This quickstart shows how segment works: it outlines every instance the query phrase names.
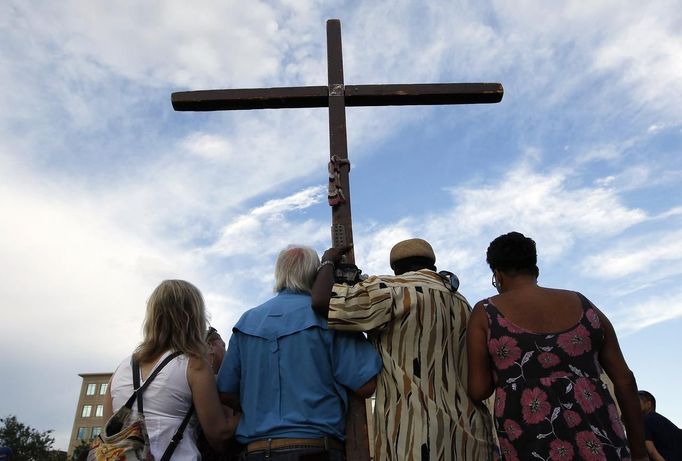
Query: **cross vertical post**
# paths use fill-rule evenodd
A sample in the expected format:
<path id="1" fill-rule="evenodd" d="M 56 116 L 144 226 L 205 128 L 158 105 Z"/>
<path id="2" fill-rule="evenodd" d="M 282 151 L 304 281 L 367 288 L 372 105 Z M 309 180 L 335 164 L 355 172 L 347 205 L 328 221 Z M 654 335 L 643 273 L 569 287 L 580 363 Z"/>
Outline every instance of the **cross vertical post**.
<path id="1" fill-rule="evenodd" d="M 353 244 L 349 174 L 350 166 L 348 159 L 345 107 L 345 89 L 343 71 L 342 46 L 340 21 L 336 19 L 327 20 L 327 53 L 329 96 L 328 106 L 330 153 L 330 168 L 335 165 L 337 170 L 341 201 L 332 206 L 332 246 L 337 247 Z M 349 391 L 349 408 L 346 420 L 346 460 L 369 461 L 369 445 L 365 399 Z M 354 251 L 351 247 L 344 257 L 343 263 L 347 265 L 355 265 Z"/>
<path id="2" fill-rule="evenodd" d="M 341 32 L 339 19 L 327 20 L 327 49 L 329 100 L 328 104 L 329 116 L 330 162 L 336 162 L 339 170 L 340 188 L 346 198 L 332 207 L 332 243 L 334 247 L 353 244 L 349 179 L 350 164 L 348 158 L 345 107 L 345 91 L 343 71 Z M 345 256 L 345 263 L 354 265 L 354 253 L 352 248 Z"/>

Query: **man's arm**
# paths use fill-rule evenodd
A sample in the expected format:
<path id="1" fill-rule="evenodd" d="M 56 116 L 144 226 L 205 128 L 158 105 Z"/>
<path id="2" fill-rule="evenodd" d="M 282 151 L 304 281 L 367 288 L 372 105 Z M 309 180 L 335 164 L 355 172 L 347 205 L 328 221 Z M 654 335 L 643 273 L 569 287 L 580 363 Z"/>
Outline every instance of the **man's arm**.
<path id="1" fill-rule="evenodd" d="M 370 398 L 374 393 L 376 389 L 377 381 L 376 375 L 362 386 L 354 391 L 358 395 L 363 398 L 366 399 Z"/>
<path id="2" fill-rule="evenodd" d="M 210 445 L 217 451 L 221 453 L 225 450 L 227 443 L 234 433 L 236 425 L 226 418 L 218 399 L 218 395 L 211 366 L 207 358 L 200 358 L 190 357 L 187 372 L 187 378 L 192 394 L 192 399 L 198 420 Z"/>
<path id="3" fill-rule="evenodd" d="M 368 398 L 376 391 L 377 377 L 382 368 L 382 360 L 374 347 L 361 333 L 353 332 L 335 332 L 332 344 L 331 355 L 335 380 L 363 398 Z"/>
<path id="4" fill-rule="evenodd" d="M 236 412 L 241 412 L 240 400 L 239 399 L 239 394 L 235 393 L 223 393 L 219 393 L 220 400 L 222 404 L 227 406 L 232 409 Z"/>
<path id="5" fill-rule="evenodd" d="M 339 263 L 341 257 L 351 249 L 351 246 L 327 249 L 322 257 L 321 264 L 319 268 L 313 285 L 311 291 L 311 300 L 313 309 L 324 318 L 328 318 L 329 310 L 329 306 L 332 290 L 334 283 L 334 271 L 335 265 Z"/>
<path id="6" fill-rule="evenodd" d="M 649 457 L 651 461 L 666 461 L 662 455 L 658 452 L 653 442 L 649 440 L 645 440 L 645 446 L 647 450 Z"/>
<path id="7" fill-rule="evenodd" d="M 228 348 L 225 355 L 217 376 L 217 386 L 221 403 L 226 405 L 238 412 L 242 411 L 240 404 L 239 392 L 241 375 L 241 367 L 239 349 L 238 334 L 235 330 L 230 338 Z"/>

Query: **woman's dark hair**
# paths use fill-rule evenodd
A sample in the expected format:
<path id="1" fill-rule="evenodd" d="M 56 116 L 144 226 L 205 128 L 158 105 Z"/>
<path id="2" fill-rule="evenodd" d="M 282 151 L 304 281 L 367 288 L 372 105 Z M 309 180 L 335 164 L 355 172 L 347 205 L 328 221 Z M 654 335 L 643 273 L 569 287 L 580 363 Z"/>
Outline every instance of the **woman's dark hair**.
<path id="1" fill-rule="evenodd" d="M 499 236 L 491 242 L 487 250 L 486 256 L 486 260 L 492 270 L 497 270 L 511 276 L 522 274 L 538 276 L 539 272 L 537 265 L 537 254 L 535 241 L 518 232 L 512 232 Z"/>

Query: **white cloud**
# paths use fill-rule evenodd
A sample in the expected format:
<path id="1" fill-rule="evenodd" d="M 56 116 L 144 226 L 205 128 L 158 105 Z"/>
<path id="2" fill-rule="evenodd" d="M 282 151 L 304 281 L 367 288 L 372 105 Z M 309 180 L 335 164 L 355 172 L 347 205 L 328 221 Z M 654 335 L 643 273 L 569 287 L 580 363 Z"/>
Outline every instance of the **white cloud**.
<path id="1" fill-rule="evenodd" d="M 664 112 L 679 115 L 682 90 L 682 63 L 679 58 L 682 53 L 682 38 L 679 33 L 679 25 L 674 19 L 676 15 L 653 15 L 644 13 L 634 18 L 632 22 L 619 30 L 614 30 L 597 50 L 594 56 L 593 68 L 598 71 L 607 71 L 617 77 L 616 82 L 629 90 L 629 94 L 623 94 L 624 97 L 633 99 L 650 110 L 657 109 L 659 113 Z"/>
<path id="2" fill-rule="evenodd" d="M 175 0 L 142 6 L 135 2 L 122 0 L 114 3 L 100 4 L 73 0 L 32 11 L 26 18 L 35 21 L 37 26 L 49 16 L 50 26 L 47 30 L 49 39 L 63 43 L 63 53 L 80 61 L 94 61 L 116 74 L 129 79 L 145 81 L 149 86 L 163 86 L 169 83 L 183 87 L 226 85 L 231 86 L 238 82 L 260 81 L 278 73 L 283 48 L 278 46 L 281 37 L 275 10 L 265 2 L 257 0 L 245 4 L 237 1 L 219 2 L 204 0 L 189 4 Z"/>
<path id="3" fill-rule="evenodd" d="M 682 317 L 682 292 L 676 292 L 665 295 L 654 296 L 644 300 L 633 302 L 634 306 L 623 309 L 612 315 L 610 319 L 619 335 L 628 335 L 663 322 Z"/>
<path id="4" fill-rule="evenodd" d="M 590 150 L 584 153 L 580 154 L 577 160 L 578 163 L 589 162 L 601 160 L 611 161 L 612 160 L 620 159 L 628 148 L 629 148 L 635 143 L 631 139 L 626 142 L 618 144 L 612 143 L 599 146 L 595 146 Z"/>
<path id="5" fill-rule="evenodd" d="M 574 239 L 584 236 L 613 236 L 645 219 L 646 215 L 642 210 L 630 208 L 623 204 L 616 190 L 603 187 L 589 187 L 572 184 L 570 171 L 554 170 L 543 174 L 524 164 L 511 169 L 499 183 L 471 188 L 458 187 L 451 191 L 458 204 L 455 209 L 443 217 L 435 217 L 433 224 L 435 228 L 443 229 L 440 234 L 451 231 L 452 225 L 448 226 L 448 222 L 457 223 L 458 234 L 465 238 L 470 235 L 493 230 L 521 229 L 536 237 L 543 248 L 543 254 L 550 259 L 560 255 L 571 246 Z"/>
<path id="6" fill-rule="evenodd" d="M 50 346 L 54 354 L 75 350 L 89 350 L 91 344 L 100 344 L 99 353 L 109 357 L 120 354 L 137 340 L 147 297 L 155 285 L 164 278 L 198 278 L 200 263 L 193 254 L 182 252 L 162 241 L 147 241 L 127 231 L 118 223 L 108 221 L 100 203 L 84 198 L 82 191 L 60 187 L 53 184 L 40 184 L 27 177 L 10 177 L 3 173 L 0 189 L 0 208 L 5 218 L 0 230 L 0 256 L 9 269 L 0 288 L 0 297 L 3 301 L 3 311 L 12 313 L 2 321 L 7 333 L 1 338 L 6 346 L 30 349 L 35 337 L 51 337 L 53 331 L 68 331 L 85 318 L 96 317 L 107 329 L 86 329 L 75 335 L 66 335 Z M 25 325 L 31 325 L 32 335 L 25 336 Z"/>
<path id="7" fill-rule="evenodd" d="M 233 150 L 230 143 L 226 138 L 204 133 L 191 133 L 183 142 L 183 146 L 191 153 L 206 159 L 211 159 L 228 160 L 232 158 Z"/>
<path id="8" fill-rule="evenodd" d="M 297 243 L 312 245 L 320 244 L 330 237 L 325 225 L 316 220 L 308 219 L 301 222 L 292 220 L 287 214 L 294 211 L 303 210 L 320 202 L 324 196 L 324 186 L 318 186 L 305 189 L 285 198 L 271 200 L 245 214 L 235 217 L 222 231 L 220 238 L 208 251 L 225 257 L 239 255 L 271 255 L 278 252 L 288 244 Z"/>
<path id="9" fill-rule="evenodd" d="M 390 269 L 389 259 L 390 249 L 399 241 L 414 237 L 422 237 L 421 235 L 413 234 L 415 231 L 414 221 L 405 219 L 397 223 L 380 225 L 377 223 L 354 227 L 356 234 L 354 237 L 354 251 L 357 265 L 367 274 L 387 274 L 392 273 Z"/>
<path id="10" fill-rule="evenodd" d="M 321 186 L 307 188 L 288 197 L 281 199 L 276 199 L 270 200 L 263 205 L 252 210 L 251 214 L 257 216 L 280 215 L 289 211 L 305 209 L 320 202 L 323 194 L 324 187 Z"/>
<path id="11" fill-rule="evenodd" d="M 674 217 L 681 216 L 682 214 L 682 206 L 677 206 L 679 207 L 674 207 L 660 214 L 653 217 L 652 216 L 652 220 L 663 220 Z"/>
<path id="12" fill-rule="evenodd" d="M 637 274 L 642 278 L 650 281 L 675 275 L 682 274 L 682 231 L 657 231 L 648 233 L 644 236 L 620 240 L 617 244 L 608 246 L 605 250 L 585 259 L 583 265 L 583 271 L 590 276 L 606 280 L 617 279 Z"/>

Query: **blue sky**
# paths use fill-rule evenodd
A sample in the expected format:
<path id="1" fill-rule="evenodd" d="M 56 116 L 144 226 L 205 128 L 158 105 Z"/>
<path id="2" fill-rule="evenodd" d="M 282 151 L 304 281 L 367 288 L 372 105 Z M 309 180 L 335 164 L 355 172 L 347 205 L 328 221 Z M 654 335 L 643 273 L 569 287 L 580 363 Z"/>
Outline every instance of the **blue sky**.
<path id="1" fill-rule="evenodd" d="M 0 285 L 1 410 L 41 430 L 55 429 L 57 447 L 66 448 L 75 413 L 81 373 L 109 371 L 139 342 L 146 298 L 165 277 L 189 279 L 202 289 L 214 325 L 226 336 L 241 313 L 272 295 L 272 266 L 279 250 L 289 243 L 305 243 L 322 252 L 329 244 L 329 209 L 326 203 L 327 117 L 325 109 L 176 114 L 170 106 L 170 92 L 194 89 L 315 85 L 326 84 L 325 19 L 341 18 L 346 83 L 502 82 L 506 91 L 502 103 L 494 105 L 347 109 L 348 134 L 357 264 L 367 273 L 389 273 L 388 250 L 400 239 L 419 235 L 434 244 L 438 267 L 459 274 L 462 292 L 472 303 L 493 293 L 484 254 L 490 240 L 513 229 L 537 239 L 542 285 L 579 290 L 599 306 L 615 324 L 624 353 L 641 387 L 657 395 L 660 412 L 682 426 L 682 404 L 677 390 L 682 374 L 676 358 L 682 321 L 682 217 L 682 13 L 675 1 L 630 2 L 604 1 L 380 1 L 356 2 L 304 0 L 260 1 L 89 2 L 81 0 L 22 2 L 10 0 L 0 3 L 0 235 L 0 260 L 5 268 Z"/>

